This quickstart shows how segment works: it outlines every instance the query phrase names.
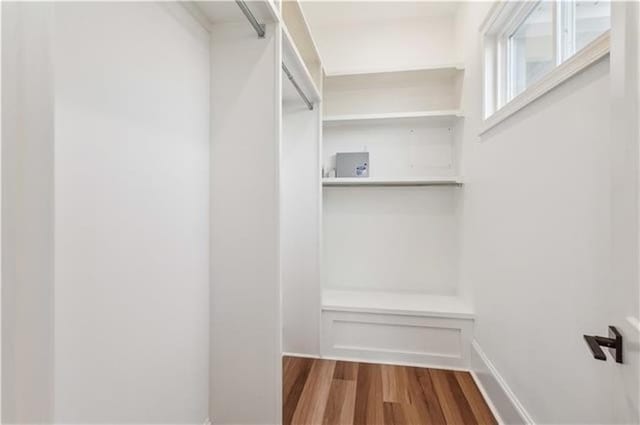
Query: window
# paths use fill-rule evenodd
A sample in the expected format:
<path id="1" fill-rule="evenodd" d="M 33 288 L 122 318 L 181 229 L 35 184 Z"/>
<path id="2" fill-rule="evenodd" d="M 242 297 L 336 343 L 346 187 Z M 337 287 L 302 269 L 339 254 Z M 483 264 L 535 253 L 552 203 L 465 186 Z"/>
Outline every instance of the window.
<path id="1" fill-rule="evenodd" d="M 563 3 L 567 10 L 566 15 L 571 17 L 570 23 L 563 30 L 566 34 L 566 38 L 569 43 L 569 50 L 566 56 L 570 56 L 583 48 L 603 33 L 609 30 L 611 25 L 610 18 L 611 5 L 609 1 L 582 1 Z"/>
<path id="2" fill-rule="evenodd" d="M 607 0 L 566 0 L 544 1 L 533 2 L 498 2 L 489 15 L 482 28 L 484 48 L 484 108 L 485 130 L 491 127 L 582 69 L 608 53 L 609 49 L 608 35 L 610 27 L 611 3 Z"/>
<path id="3" fill-rule="evenodd" d="M 537 81 L 551 70 L 555 65 L 554 51 L 553 4 L 548 2 L 541 2 L 535 7 L 509 37 L 508 42 L 508 55 L 510 62 L 509 99 L 513 98 L 533 83 Z"/>

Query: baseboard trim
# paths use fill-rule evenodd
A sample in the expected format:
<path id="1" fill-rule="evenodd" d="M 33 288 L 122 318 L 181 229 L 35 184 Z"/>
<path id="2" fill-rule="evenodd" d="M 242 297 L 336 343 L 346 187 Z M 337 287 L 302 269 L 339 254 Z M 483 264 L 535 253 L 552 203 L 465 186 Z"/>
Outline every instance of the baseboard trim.
<path id="1" fill-rule="evenodd" d="M 484 387 L 482 383 L 474 371 L 470 370 L 469 372 L 483 397 L 483 398 L 489 407 L 491 411 L 499 425 L 509 425 L 501 418 L 500 413 L 492 401 L 488 393 Z"/>
<path id="2" fill-rule="evenodd" d="M 472 374 L 479 388 L 489 405 L 497 419 L 501 424 L 518 425 L 535 425 L 534 421 L 500 374 L 481 348 L 476 340 L 472 340 L 471 365 Z"/>

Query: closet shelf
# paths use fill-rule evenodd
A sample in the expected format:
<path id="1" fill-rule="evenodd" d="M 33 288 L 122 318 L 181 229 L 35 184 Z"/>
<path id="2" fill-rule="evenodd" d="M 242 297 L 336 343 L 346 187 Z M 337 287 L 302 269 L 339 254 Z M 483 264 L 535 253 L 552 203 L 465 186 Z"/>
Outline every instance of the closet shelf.
<path id="1" fill-rule="evenodd" d="M 322 294 L 322 311 L 356 312 L 365 313 L 377 313 L 405 315 L 473 319 L 474 313 L 469 303 L 462 298 L 457 296 L 434 295 L 416 292 L 371 291 L 363 290 L 349 290 L 323 289 Z"/>
<path id="2" fill-rule="evenodd" d="M 330 115 L 324 116 L 323 121 L 325 123 L 349 122 L 360 121 L 383 120 L 405 119 L 410 118 L 422 118 L 426 119 L 433 118 L 449 118 L 454 119 L 464 116 L 460 110 L 435 110 L 433 111 L 423 111 L 401 112 L 388 113 L 366 114 L 358 114 Z"/>
<path id="3" fill-rule="evenodd" d="M 378 74 L 403 73 L 420 71 L 424 71 L 426 72 L 431 71 L 448 70 L 452 72 L 464 71 L 464 63 L 447 63 L 445 64 L 439 64 L 414 67 L 390 68 L 354 69 L 348 70 L 328 71 L 325 77 L 329 78 L 351 76 L 366 76 Z"/>
<path id="4" fill-rule="evenodd" d="M 463 184 L 462 179 L 458 176 L 450 176 L 448 177 L 417 177 L 395 178 L 323 178 L 323 186 L 439 186 L 452 185 L 459 186 Z"/>

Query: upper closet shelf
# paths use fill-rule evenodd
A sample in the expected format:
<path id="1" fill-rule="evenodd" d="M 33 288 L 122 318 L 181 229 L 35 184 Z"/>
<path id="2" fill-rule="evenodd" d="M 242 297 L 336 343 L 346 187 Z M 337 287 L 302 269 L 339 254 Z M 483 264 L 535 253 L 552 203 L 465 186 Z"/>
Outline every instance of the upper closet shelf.
<path id="1" fill-rule="evenodd" d="M 442 110 L 440 111 L 425 111 L 403 112 L 388 113 L 364 114 L 327 115 L 322 119 L 326 123 L 348 122 L 359 121 L 384 120 L 400 119 L 421 118 L 427 119 L 430 118 L 446 118 L 453 119 L 464 116 L 460 110 Z"/>
<path id="2" fill-rule="evenodd" d="M 335 73 L 326 75 L 326 82 L 330 90 L 374 88 L 405 87 L 416 84 L 422 84 L 426 82 L 434 82 L 439 83 L 451 81 L 464 75 L 464 69 L 453 65 L 447 66 L 425 68 L 417 68 L 386 70 L 381 71 L 349 72 Z"/>
<path id="3" fill-rule="evenodd" d="M 304 92 L 315 102 L 320 101 L 322 97 L 314 81 L 314 80 L 294 42 L 285 24 L 282 25 L 283 45 L 283 62 L 287 67 Z"/>
<path id="4" fill-rule="evenodd" d="M 376 178 L 372 177 L 364 178 L 323 178 L 323 186 L 447 186 L 459 186 L 463 183 L 461 178 L 457 176 L 449 176 L 447 177 L 411 177 L 389 178 Z"/>
<path id="5" fill-rule="evenodd" d="M 427 71 L 448 70 L 453 73 L 465 70 L 464 69 L 464 63 L 453 63 L 449 64 L 444 64 L 425 66 L 421 67 L 401 68 L 377 69 L 346 70 L 332 71 L 328 71 L 325 76 L 329 78 L 335 77 L 352 76 L 363 76 L 379 74 L 410 72 L 421 71 Z"/>

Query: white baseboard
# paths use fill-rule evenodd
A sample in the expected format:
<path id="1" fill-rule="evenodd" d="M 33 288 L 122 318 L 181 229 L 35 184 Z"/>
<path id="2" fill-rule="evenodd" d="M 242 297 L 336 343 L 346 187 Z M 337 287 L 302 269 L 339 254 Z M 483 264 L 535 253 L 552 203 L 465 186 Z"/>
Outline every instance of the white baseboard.
<path id="1" fill-rule="evenodd" d="M 471 356 L 471 366 L 472 374 L 479 388 L 489 405 L 500 424 L 517 425 L 536 425 L 531 417 L 481 348 L 476 340 L 472 341 Z"/>
<path id="2" fill-rule="evenodd" d="M 507 425 L 505 421 L 501 418 L 500 413 L 496 407 L 493 403 L 489 395 L 482 384 L 479 378 L 473 370 L 470 370 L 469 372 L 483 397 L 483 398 L 489 407 L 496 420 L 499 425 Z"/>

